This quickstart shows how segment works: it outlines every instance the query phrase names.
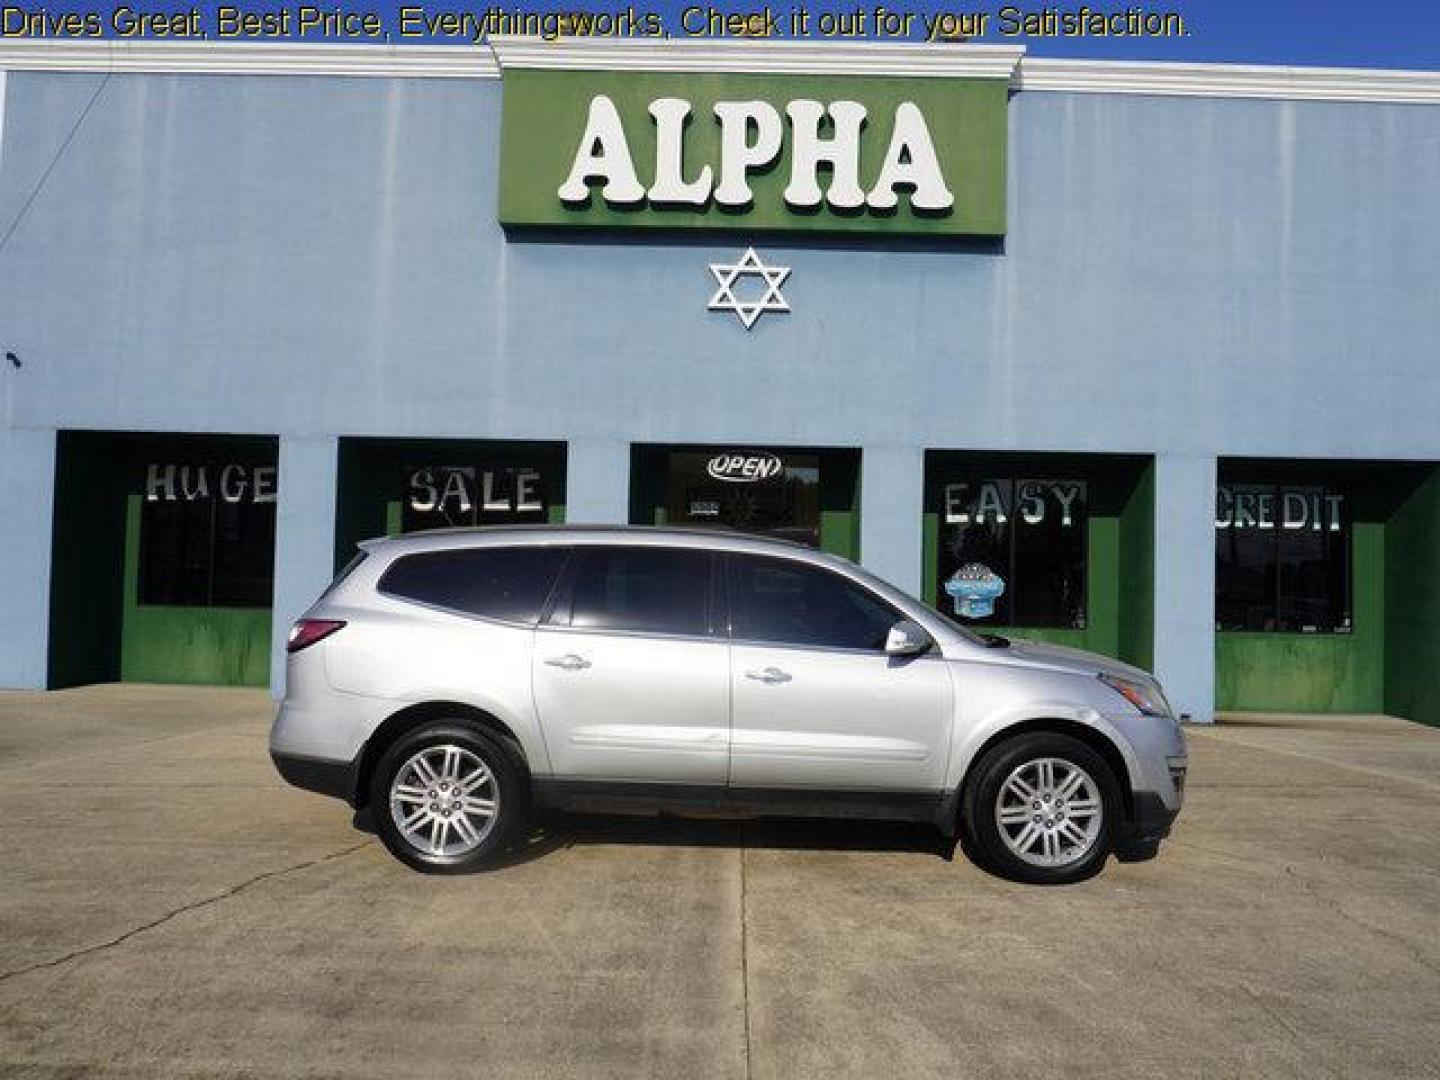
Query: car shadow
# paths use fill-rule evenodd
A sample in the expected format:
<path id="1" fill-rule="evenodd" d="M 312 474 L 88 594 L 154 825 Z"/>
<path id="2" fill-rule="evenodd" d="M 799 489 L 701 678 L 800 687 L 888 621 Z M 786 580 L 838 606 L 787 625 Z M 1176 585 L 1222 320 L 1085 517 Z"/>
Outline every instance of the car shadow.
<path id="1" fill-rule="evenodd" d="M 953 861 L 958 842 L 931 826 L 916 823 L 829 819 L 773 818 L 745 819 L 708 819 L 664 814 L 651 817 L 597 814 L 576 814 L 553 810 L 536 811 L 523 837 L 486 866 L 492 870 L 528 863 L 566 849 L 586 846 L 703 847 L 761 850 L 887 852 L 929 854 L 946 861 Z M 374 822 L 367 810 L 355 813 L 353 824 L 358 830 L 374 832 Z"/>
<path id="2" fill-rule="evenodd" d="M 502 858 L 501 864 L 514 865 L 541 858 L 560 849 L 591 845 L 625 845 L 655 847 L 708 847 L 758 850 L 887 852 L 930 854 L 947 861 L 953 859 L 957 843 L 930 826 L 911 823 L 798 818 L 710 819 L 664 814 L 652 817 L 568 813 L 548 810 L 538 814 L 524 839 Z"/>

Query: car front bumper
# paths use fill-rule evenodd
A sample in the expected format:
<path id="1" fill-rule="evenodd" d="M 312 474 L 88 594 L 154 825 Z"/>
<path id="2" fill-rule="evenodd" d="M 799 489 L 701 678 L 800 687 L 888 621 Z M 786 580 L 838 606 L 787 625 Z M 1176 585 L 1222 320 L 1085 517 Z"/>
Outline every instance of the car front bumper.
<path id="1" fill-rule="evenodd" d="M 1170 835 L 1171 828 L 1183 805 L 1184 792 L 1188 768 L 1188 756 L 1171 756 L 1166 759 L 1168 782 L 1164 791 L 1136 790 L 1132 794 L 1128 818 L 1117 834 L 1115 847 L 1120 856 L 1146 857 L 1153 855 L 1160 842 Z"/>

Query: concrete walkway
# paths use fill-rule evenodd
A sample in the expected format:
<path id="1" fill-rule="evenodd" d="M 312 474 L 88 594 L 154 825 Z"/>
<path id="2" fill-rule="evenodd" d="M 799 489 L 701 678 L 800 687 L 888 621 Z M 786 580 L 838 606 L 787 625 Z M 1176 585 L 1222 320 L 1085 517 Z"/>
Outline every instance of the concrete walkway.
<path id="1" fill-rule="evenodd" d="M 514 866 L 462 879 L 425 878 L 403 869 L 337 803 L 285 788 L 272 773 L 264 746 L 271 705 L 263 693 L 113 685 L 46 695 L 0 693 L 0 1076 L 518 1078 L 1093 1077 L 1440 1076 L 1440 732 L 1382 718 L 1250 717 L 1194 734 L 1190 806 L 1156 862 L 1116 866 L 1082 886 L 1047 890 L 1012 885 L 937 855 L 934 834 L 910 827 L 552 819 Z"/>

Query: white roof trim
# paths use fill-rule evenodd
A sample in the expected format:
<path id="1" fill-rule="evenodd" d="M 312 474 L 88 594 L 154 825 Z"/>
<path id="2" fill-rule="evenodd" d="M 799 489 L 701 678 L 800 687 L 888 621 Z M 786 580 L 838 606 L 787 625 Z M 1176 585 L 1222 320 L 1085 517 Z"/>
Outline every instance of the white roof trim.
<path id="1" fill-rule="evenodd" d="M 1388 103 L 1440 103 L 1440 72 L 1366 69 L 1076 60 L 1027 57 L 1019 66 L 1014 88 L 1021 91 L 1044 91 L 1311 100 Z"/>
<path id="2" fill-rule="evenodd" d="M 1440 103 L 1440 71 L 1424 71 L 1078 60 L 1025 57 L 1020 47 L 977 44 L 843 43 L 741 39 L 651 42 L 632 40 L 565 39 L 554 43 L 515 37 L 494 39 L 493 46 L 435 45 L 367 45 L 289 42 L 8 40 L 0 44 L 0 71 L 49 70 L 53 71 L 414 78 L 498 78 L 504 67 L 557 69 L 1010 78 L 1014 90 L 1029 91 L 1285 99 L 1386 103 Z"/>
<path id="3" fill-rule="evenodd" d="M 898 76 L 1012 78 L 1024 47 L 968 43 L 932 45 L 914 43 L 832 42 L 809 40 L 775 40 L 751 38 L 653 41 L 634 39 L 565 38 L 550 43 L 534 37 L 494 37 L 490 40 L 501 69 L 601 70 Z"/>
<path id="4" fill-rule="evenodd" d="M 87 72 L 322 76 L 411 78 L 499 78 L 499 69 L 491 50 L 487 46 L 367 45 L 272 42 L 55 40 L 47 41 L 11 41 L 0 43 L 0 69 Z"/>

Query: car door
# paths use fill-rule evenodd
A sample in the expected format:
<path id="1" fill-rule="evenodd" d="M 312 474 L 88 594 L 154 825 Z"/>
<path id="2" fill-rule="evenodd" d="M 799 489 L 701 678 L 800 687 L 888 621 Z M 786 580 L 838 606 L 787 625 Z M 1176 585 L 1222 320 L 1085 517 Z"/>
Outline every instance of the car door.
<path id="1" fill-rule="evenodd" d="M 551 612 L 537 629 L 532 664 L 533 697 L 556 778 L 724 785 L 729 747 L 729 647 L 721 632 L 717 557 L 704 549 L 650 545 L 577 545 Z"/>
<path id="2" fill-rule="evenodd" d="M 840 791 L 934 792 L 942 788 L 948 754 L 954 693 L 950 669 L 938 652 L 894 658 L 883 651 L 889 628 L 905 616 L 862 584 L 832 570 L 799 559 L 737 554 L 727 557 L 731 629 L 732 740 L 730 782 L 732 787 L 794 787 Z"/>

